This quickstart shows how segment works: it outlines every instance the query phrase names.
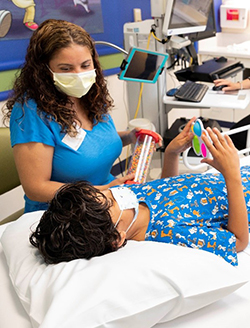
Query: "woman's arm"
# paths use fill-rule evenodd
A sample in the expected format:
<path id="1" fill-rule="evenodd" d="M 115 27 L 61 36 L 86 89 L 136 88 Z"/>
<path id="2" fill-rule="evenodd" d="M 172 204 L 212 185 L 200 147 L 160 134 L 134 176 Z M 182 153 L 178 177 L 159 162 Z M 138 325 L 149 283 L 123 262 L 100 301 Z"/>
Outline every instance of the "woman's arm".
<path id="1" fill-rule="evenodd" d="M 250 80 L 248 79 L 244 79 L 246 80 L 240 81 L 235 83 L 231 81 L 223 79 L 218 79 L 213 81 L 216 87 L 217 86 L 226 85 L 226 87 L 221 90 L 226 91 L 228 91 L 244 89 L 249 89 L 250 87 Z"/>
<path id="2" fill-rule="evenodd" d="M 21 184 L 28 198 L 34 201 L 43 202 L 47 202 L 51 200 L 56 192 L 63 184 L 55 181 L 51 181 L 52 163 L 54 148 L 41 143 L 30 142 L 32 143 L 17 144 L 13 148 L 15 161 Z M 130 174 L 112 181 L 108 185 L 94 186 L 100 190 L 105 190 L 113 186 L 124 184 L 128 180 L 133 180 L 135 174 Z"/>
<path id="3" fill-rule="evenodd" d="M 228 135 L 222 136 L 218 129 L 214 128 L 213 131 L 209 128 L 207 130 L 211 139 L 212 143 L 209 140 L 206 135 L 201 136 L 204 141 L 213 157 L 214 158 L 203 159 L 201 162 L 207 163 L 215 168 L 223 174 L 226 183 L 228 198 L 228 204 L 229 208 L 228 213 L 228 222 L 227 229 L 233 233 L 236 237 L 236 246 L 237 252 L 244 250 L 248 244 L 249 240 L 248 219 L 247 211 L 245 201 L 241 179 L 239 159 L 236 148 L 234 146 L 232 141 Z"/>
<path id="4" fill-rule="evenodd" d="M 16 144 L 13 148 L 15 162 L 21 183 L 27 197 L 34 201 L 46 202 L 52 199 L 57 189 L 63 185 L 62 183 L 51 181 L 52 163 L 54 148 L 50 146 L 40 143 L 32 142 L 30 143 Z"/>
<path id="5" fill-rule="evenodd" d="M 136 136 L 135 134 L 137 130 L 138 132 L 139 128 L 135 129 L 131 130 L 133 131 L 122 131 L 118 132 L 118 134 L 120 137 L 122 141 L 123 147 L 132 144 L 130 143 L 134 143 L 135 145 L 136 140 Z"/>
<path id="6" fill-rule="evenodd" d="M 166 148 L 165 151 L 164 156 L 164 160 L 161 178 L 164 178 L 178 175 L 179 173 L 179 157 L 180 153 L 184 151 L 189 147 L 191 146 L 191 141 L 193 137 L 193 133 L 189 131 L 191 131 L 191 127 L 196 118 L 194 116 L 186 125 L 182 132 L 173 139 Z"/>
<path id="7" fill-rule="evenodd" d="M 250 89 L 250 81 L 248 78 L 244 80 L 241 82 L 241 85 L 242 89 Z"/>

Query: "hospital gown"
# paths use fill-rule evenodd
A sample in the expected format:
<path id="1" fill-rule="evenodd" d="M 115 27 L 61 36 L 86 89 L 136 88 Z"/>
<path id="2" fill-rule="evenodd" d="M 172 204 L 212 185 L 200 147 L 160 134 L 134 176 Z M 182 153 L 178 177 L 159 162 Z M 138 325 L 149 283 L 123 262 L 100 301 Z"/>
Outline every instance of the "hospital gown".
<path id="1" fill-rule="evenodd" d="M 150 220 L 144 240 L 168 243 L 206 250 L 220 256 L 233 265 L 237 265 L 236 239 L 233 233 L 226 230 L 228 214 L 228 206 L 227 193 L 224 178 L 219 172 L 218 174 L 187 174 L 169 178 L 156 180 L 140 185 L 131 185 L 130 188 L 137 196 L 140 202 L 145 202 L 150 210 Z M 241 169 L 243 189 L 248 211 L 248 219 L 250 216 L 250 166 L 246 166 Z"/>

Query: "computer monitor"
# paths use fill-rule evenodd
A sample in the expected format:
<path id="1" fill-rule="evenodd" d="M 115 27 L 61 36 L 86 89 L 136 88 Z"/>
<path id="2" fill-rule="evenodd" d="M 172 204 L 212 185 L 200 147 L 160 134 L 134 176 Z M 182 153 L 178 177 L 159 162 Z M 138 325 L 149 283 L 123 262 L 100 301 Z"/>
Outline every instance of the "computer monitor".
<path id="1" fill-rule="evenodd" d="M 165 15 L 163 23 L 163 27 L 162 31 L 165 36 L 180 35 L 191 33 L 204 31 L 206 28 L 208 17 L 209 12 L 212 4 L 212 0 L 167 0 L 166 7 Z"/>
<path id="2" fill-rule="evenodd" d="M 187 36 L 190 41 L 193 42 L 194 42 L 212 37 L 214 37 L 216 34 L 216 22 L 215 17 L 214 4 L 212 3 L 208 16 L 207 25 L 205 31 L 187 34 L 186 34 L 183 36 Z"/>

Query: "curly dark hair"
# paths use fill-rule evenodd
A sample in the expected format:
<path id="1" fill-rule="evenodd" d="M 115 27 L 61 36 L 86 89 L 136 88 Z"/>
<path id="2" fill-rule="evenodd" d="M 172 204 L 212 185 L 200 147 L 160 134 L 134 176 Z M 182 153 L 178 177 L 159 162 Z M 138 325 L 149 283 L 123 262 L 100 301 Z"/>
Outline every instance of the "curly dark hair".
<path id="1" fill-rule="evenodd" d="M 54 264 L 65 261 L 69 261 L 82 258 L 89 259 L 95 256 L 100 256 L 110 252 L 116 251 L 121 238 L 119 233 L 114 226 L 109 211 L 112 204 L 103 193 L 87 182 L 82 181 L 73 183 L 66 184 L 60 188 L 50 203 L 48 210 L 45 211 L 36 229 L 31 235 L 29 239 L 31 244 L 39 249 L 46 263 L 50 264 Z"/>
<path id="2" fill-rule="evenodd" d="M 18 102 L 23 105 L 29 99 L 33 99 L 36 101 L 38 110 L 44 111 L 48 117 L 52 117 L 62 126 L 62 131 L 75 135 L 76 132 L 74 123 L 77 117 L 75 112 L 72 108 L 72 103 L 66 95 L 56 89 L 48 65 L 50 61 L 61 49 L 69 47 L 71 44 L 75 44 L 88 47 L 92 56 L 94 67 L 96 71 L 96 82 L 85 96 L 81 98 L 82 105 L 87 112 L 89 118 L 93 123 L 98 122 L 103 120 L 103 115 L 106 114 L 113 105 L 113 100 L 109 94 L 95 47 L 93 41 L 88 33 L 81 27 L 72 23 L 62 20 L 48 19 L 42 23 L 32 36 L 28 47 L 24 65 L 21 70 L 19 76 L 17 77 L 13 87 L 13 95 L 7 102 L 3 110 L 5 125 L 9 121 L 14 104 Z"/>

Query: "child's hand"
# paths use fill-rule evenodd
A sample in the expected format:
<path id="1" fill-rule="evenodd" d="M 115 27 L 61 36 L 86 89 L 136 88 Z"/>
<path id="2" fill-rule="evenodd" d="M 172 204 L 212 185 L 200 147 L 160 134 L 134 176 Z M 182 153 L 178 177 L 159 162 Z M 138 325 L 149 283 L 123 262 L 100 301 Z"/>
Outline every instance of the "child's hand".
<path id="1" fill-rule="evenodd" d="M 206 163 L 212 166 L 223 174 L 224 178 L 231 176 L 238 175 L 240 167 L 238 154 L 236 149 L 231 139 L 228 135 L 222 135 L 217 128 L 212 129 L 207 127 L 207 131 L 211 140 L 204 134 L 202 135 L 202 139 L 206 145 L 211 154 L 213 158 L 205 158 L 201 160 L 202 163 Z"/>
<path id="2" fill-rule="evenodd" d="M 185 127 L 180 134 L 175 137 L 169 144 L 166 149 L 165 152 L 169 154 L 174 154 L 178 155 L 182 152 L 186 150 L 188 148 L 192 146 L 192 142 L 193 134 L 191 131 L 191 128 L 192 124 L 196 119 L 194 116 L 186 125 Z"/>

